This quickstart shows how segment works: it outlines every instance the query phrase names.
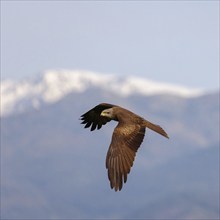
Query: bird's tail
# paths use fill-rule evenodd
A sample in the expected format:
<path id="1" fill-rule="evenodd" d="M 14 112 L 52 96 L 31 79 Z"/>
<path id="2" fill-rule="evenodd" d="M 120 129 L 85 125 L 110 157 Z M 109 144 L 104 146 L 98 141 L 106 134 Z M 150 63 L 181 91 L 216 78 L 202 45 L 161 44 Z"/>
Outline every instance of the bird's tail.
<path id="1" fill-rule="evenodd" d="M 169 138 L 167 133 L 162 129 L 164 128 L 162 128 L 158 125 L 152 123 L 146 120 L 145 121 L 144 125 L 148 128 L 154 131 L 167 138 Z"/>

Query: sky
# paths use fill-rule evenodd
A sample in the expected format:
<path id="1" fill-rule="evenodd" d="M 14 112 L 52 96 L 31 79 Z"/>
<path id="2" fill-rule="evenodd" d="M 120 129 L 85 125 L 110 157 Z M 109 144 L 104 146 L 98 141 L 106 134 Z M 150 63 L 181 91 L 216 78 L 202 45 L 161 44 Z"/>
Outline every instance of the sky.
<path id="1" fill-rule="evenodd" d="M 208 90 L 214 90 L 219 88 L 219 1 L 109 1 L 7 1 L 1 0 L 1 79 L 13 79 L 20 80 L 24 78 L 34 76 L 48 69 L 78 69 L 94 71 L 105 74 L 115 74 L 123 77 L 129 75 L 136 75 L 161 82 L 165 82 Z"/>

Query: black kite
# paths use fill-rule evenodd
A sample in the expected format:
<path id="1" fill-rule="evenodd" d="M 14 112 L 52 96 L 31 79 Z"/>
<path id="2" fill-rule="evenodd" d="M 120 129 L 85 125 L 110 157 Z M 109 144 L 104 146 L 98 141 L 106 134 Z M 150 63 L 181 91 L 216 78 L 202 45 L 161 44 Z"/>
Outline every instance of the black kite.
<path id="1" fill-rule="evenodd" d="M 119 106 L 105 103 L 101 103 L 90 110 L 81 116 L 82 124 L 85 124 L 85 128 L 91 127 L 91 131 L 95 130 L 96 128 L 99 129 L 108 122 L 112 120 L 118 121 L 118 124 L 114 130 L 112 137 L 111 143 L 108 150 L 106 160 L 106 167 L 108 170 L 108 177 L 110 181 L 111 188 L 114 188 L 116 192 L 118 190 L 122 190 L 123 182 L 126 183 L 128 173 L 129 173 L 134 161 L 136 153 L 142 142 L 144 138 L 145 132 L 146 127 L 168 138 L 167 133 L 158 125 L 156 125 L 133 113 L 130 111 Z"/>

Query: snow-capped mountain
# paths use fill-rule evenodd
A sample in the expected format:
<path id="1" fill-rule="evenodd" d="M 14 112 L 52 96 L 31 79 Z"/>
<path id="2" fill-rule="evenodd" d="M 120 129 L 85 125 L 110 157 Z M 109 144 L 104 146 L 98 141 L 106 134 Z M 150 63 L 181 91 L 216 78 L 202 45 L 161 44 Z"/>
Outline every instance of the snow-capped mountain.
<path id="1" fill-rule="evenodd" d="M 36 78 L 22 80 L 22 81 L 5 80 L 1 82 L 1 116 L 5 116 L 19 112 L 23 112 L 30 107 L 37 109 L 44 103 L 53 103 L 58 101 L 67 95 L 73 92 L 77 93 L 81 93 L 93 88 L 100 89 L 123 97 L 138 94 L 149 96 L 159 94 L 167 94 L 185 97 L 196 97 L 204 93 L 198 89 L 191 89 L 181 86 L 164 83 L 155 82 L 147 79 L 134 76 L 120 77 L 110 74 L 101 74 L 88 71 L 54 70 L 48 70 Z"/>
<path id="2" fill-rule="evenodd" d="M 51 74 L 51 78 L 46 74 L 37 80 L 27 81 L 25 85 L 16 91 L 21 96 L 19 103 L 27 107 L 24 113 L 1 118 L 1 195 L 2 205 L 1 215 L 2 219 L 93 219 L 139 219 L 219 219 L 219 92 L 191 98 L 169 95 L 158 95 L 154 96 L 134 95 L 135 92 L 123 97 L 109 91 L 111 79 L 125 84 L 126 79 L 113 79 L 100 75 L 99 79 L 96 74 L 89 78 L 81 74 L 74 80 L 60 78 L 55 74 Z M 113 130 L 117 123 L 113 121 L 102 127 L 102 129 L 91 132 L 82 125 L 79 119 L 81 115 L 96 104 L 103 101 L 118 104 L 163 127 L 171 139 L 167 139 L 146 128 L 146 136 L 137 154 L 127 182 L 122 191 L 116 193 L 110 189 L 105 163 L 105 159 Z M 32 104 L 33 96 L 39 103 L 38 110 L 28 108 L 28 103 Z M 13 108 L 17 110 L 20 105 L 16 104 Z M 75 86 L 71 85 L 75 82 Z"/>

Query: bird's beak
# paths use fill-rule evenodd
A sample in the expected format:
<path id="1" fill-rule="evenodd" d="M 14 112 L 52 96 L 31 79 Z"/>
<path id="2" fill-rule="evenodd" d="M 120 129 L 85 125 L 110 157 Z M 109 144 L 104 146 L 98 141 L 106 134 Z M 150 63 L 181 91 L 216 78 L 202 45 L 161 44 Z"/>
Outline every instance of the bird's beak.
<path id="1" fill-rule="evenodd" d="M 105 117 L 105 115 L 106 117 L 105 112 L 102 111 L 100 115 L 101 116 Z"/>

